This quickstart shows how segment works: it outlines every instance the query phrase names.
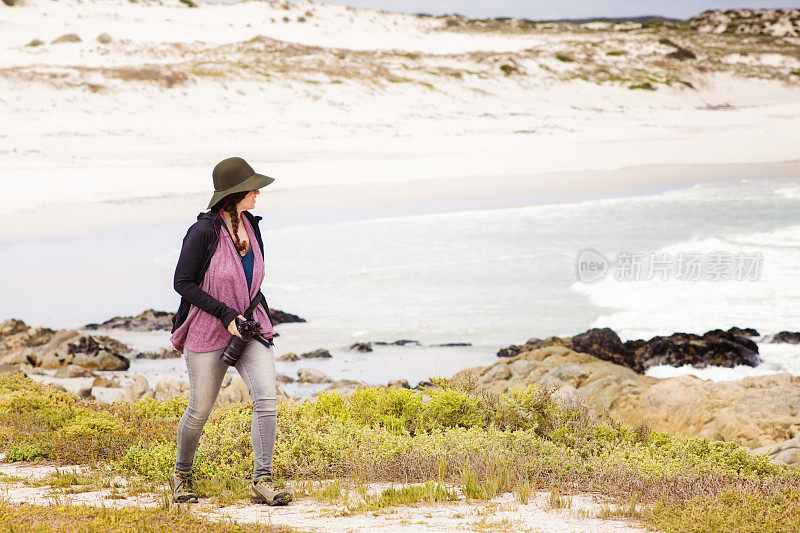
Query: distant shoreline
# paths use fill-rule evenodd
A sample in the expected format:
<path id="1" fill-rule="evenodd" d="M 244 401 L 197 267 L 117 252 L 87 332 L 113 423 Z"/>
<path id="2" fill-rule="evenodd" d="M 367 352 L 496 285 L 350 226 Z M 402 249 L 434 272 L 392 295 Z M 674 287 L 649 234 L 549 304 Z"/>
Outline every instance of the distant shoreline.
<path id="1" fill-rule="evenodd" d="M 800 178 L 800 159 L 789 161 L 725 164 L 662 164 L 629 166 L 616 170 L 552 172 L 537 174 L 502 176 L 475 176 L 378 182 L 343 183 L 265 190 L 253 213 L 289 221 L 303 219 L 341 220 L 442 212 L 572 202 L 590 199 L 655 193 L 671 188 L 706 182 L 740 179 Z M 96 202 L 48 204 L 46 208 L 14 213 L 12 224 L 0 227 L 0 239 L 16 239 L 93 230 L 114 225 L 194 220 L 198 212 L 205 210 L 206 193 Z M 335 210 L 350 210 L 350 213 L 336 213 Z"/>

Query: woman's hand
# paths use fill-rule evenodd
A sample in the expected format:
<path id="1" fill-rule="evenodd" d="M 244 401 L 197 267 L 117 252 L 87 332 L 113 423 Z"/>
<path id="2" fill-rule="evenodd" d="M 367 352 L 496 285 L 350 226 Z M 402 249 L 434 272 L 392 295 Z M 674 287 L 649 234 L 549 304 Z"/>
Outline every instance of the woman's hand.
<path id="1" fill-rule="evenodd" d="M 228 326 L 228 331 L 233 335 L 235 335 L 241 338 L 242 338 L 241 334 L 240 334 L 236 325 L 236 319 L 235 319 L 231 321 L 231 322 Z M 243 321 L 247 319 L 240 314 L 237 318 L 239 318 L 243 320 Z"/>

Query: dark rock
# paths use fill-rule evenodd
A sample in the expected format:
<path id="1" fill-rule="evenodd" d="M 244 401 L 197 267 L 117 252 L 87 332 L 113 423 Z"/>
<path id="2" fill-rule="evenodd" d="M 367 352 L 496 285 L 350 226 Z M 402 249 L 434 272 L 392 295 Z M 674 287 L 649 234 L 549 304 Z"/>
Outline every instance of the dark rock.
<path id="1" fill-rule="evenodd" d="M 706 332 L 701 336 L 693 334 L 676 333 L 668 337 L 655 337 L 647 342 L 646 348 L 637 350 L 635 354 L 643 371 L 652 366 L 660 365 L 681 366 L 688 364 L 698 368 L 703 368 L 710 366 L 733 367 L 737 365 L 756 366 L 761 363 L 757 345 L 747 337 L 738 336 L 719 329 Z"/>
<path id="2" fill-rule="evenodd" d="M 718 329 L 706 332 L 702 336 L 688 333 L 676 333 L 666 337 L 656 336 L 648 341 L 640 340 L 633 340 L 622 343 L 617 334 L 608 328 L 595 328 L 572 338 L 572 349 L 584 353 L 631 368 L 642 374 L 650 367 L 659 365 L 682 366 L 687 364 L 699 368 L 713 366 L 732 367 L 738 365 L 757 366 L 761 362 L 756 344 L 747 337 Z"/>
<path id="3" fill-rule="evenodd" d="M 305 359 L 312 358 L 332 358 L 332 356 L 327 349 L 319 349 L 303 353 L 300 357 Z"/>
<path id="4" fill-rule="evenodd" d="M 148 309 L 135 316 L 116 316 L 102 323 L 93 323 L 85 325 L 84 329 L 96 330 L 99 329 L 122 329 L 128 331 L 171 331 L 174 313 L 170 312 Z M 278 310 L 270 308 L 270 315 L 273 325 L 284 323 L 297 322 L 306 322 L 306 320 L 295 315 Z"/>
<path id="5" fill-rule="evenodd" d="M 405 389 L 409 389 L 411 388 L 409 383 L 408 380 L 404 379 L 402 380 L 393 380 L 388 382 L 387 387 L 392 388 Z"/>
<path id="6" fill-rule="evenodd" d="M 298 355 L 291 352 L 289 352 L 282 355 L 277 358 L 277 361 L 288 362 L 294 362 L 300 360 L 300 358 Z"/>
<path id="7" fill-rule="evenodd" d="M 685 48 L 684 48 L 670 40 L 666 38 L 659 39 L 659 43 L 676 48 L 675 51 L 667 54 L 667 57 L 679 60 L 696 59 L 696 55 L 692 52 Z"/>
<path id="8" fill-rule="evenodd" d="M 779 343 L 796 344 L 800 344 L 800 332 L 781 331 L 775 334 L 770 341 L 770 343 Z"/>
<path id="9" fill-rule="evenodd" d="M 93 395 L 92 394 L 92 388 L 90 387 L 88 388 L 84 388 L 79 390 L 78 393 L 78 397 L 88 400 L 93 400 L 95 399 Z"/>
<path id="10" fill-rule="evenodd" d="M 666 57 L 673 59 L 681 60 L 687 60 L 696 59 L 696 55 L 692 52 L 684 48 L 680 48 L 675 51 L 667 54 L 666 53 Z"/>
<path id="11" fill-rule="evenodd" d="M 408 344 L 412 344 L 416 345 L 421 346 L 421 342 L 414 340 L 410 340 L 402 339 L 391 342 L 377 341 L 372 344 L 383 345 L 396 345 L 403 346 Z"/>
<path id="12" fill-rule="evenodd" d="M 171 347 L 167 347 L 154 351 L 140 352 L 135 355 L 135 359 L 161 359 L 176 358 L 180 357 L 180 353 Z"/>
<path id="13" fill-rule="evenodd" d="M 102 44 L 108 44 L 112 42 L 112 39 L 108 33 L 102 33 L 97 37 L 97 41 Z"/>
<path id="14" fill-rule="evenodd" d="M 738 336 L 749 337 L 756 337 L 760 336 L 759 332 L 753 328 L 740 328 L 735 326 L 728 329 L 728 332 Z"/>
<path id="15" fill-rule="evenodd" d="M 636 369 L 635 364 L 628 351 L 617 334 L 609 328 L 594 328 L 580 334 L 572 337 L 572 349 L 576 351 L 593 355 L 598 358 Z"/>
<path id="16" fill-rule="evenodd" d="M 500 66 L 500 70 L 507 76 L 509 76 L 513 74 L 519 73 L 520 70 L 518 66 L 509 64 L 504 64 Z"/>
<path id="17" fill-rule="evenodd" d="M 31 47 L 35 47 L 40 46 L 45 44 L 42 40 L 38 39 L 33 39 L 28 43 L 24 46 Z"/>
<path id="18" fill-rule="evenodd" d="M 506 348 L 499 350 L 497 354 L 498 357 L 514 357 L 524 351 L 531 350 L 553 345 L 559 345 L 569 347 L 571 347 L 570 338 L 550 337 L 546 339 L 531 338 L 523 345 L 512 345 Z"/>
<path id="19" fill-rule="evenodd" d="M 360 352 L 372 352 L 373 350 L 370 342 L 366 342 L 364 343 L 355 343 L 349 347 L 349 350 L 352 350 Z"/>
<path id="20" fill-rule="evenodd" d="M 500 349 L 497 353 L 498 357 L 508 358 L 517 356 L 520 353 L 529 349 L 524 345 L 512 345 L 505 348 Z"/>
<path id="21" fill-rule="evenodd" d="M 429 346 L 446 347 L 462 347 L 471 346 L 472 344 L 468 342 L 455 342 L 451 343 L 445 343 L 433 344 Z"/>
<path id="22" fill-rule="evenodd" d="M 130 361 L 115 348 L 113 342 L 106 342 L 113 339 L 100 337 L 96 338 L 88 335 L 82 335 L 74 342 L 67 342 L 67 357 L 72 356 L 72 363 L 90 368 L 95 368 L 99 370 L 127 370 L 130 365 Z"/>
<path id="23" fill-rule="evenodd" d="M 103 335 L 93 335 L 92 337 L 102 342 L 106 345 L 124 354 L 129 354 L 134 352 L 134 350 L 124 343 L 114 338 Z"/>
<path id="24" fill-rule="evenodd" d="M 283 323 L 287 323 L 306 322 L 306 320 L 296 315 L 279 310 L 270 308 L 269 311 L 270 317 L 274 325 Z"/>
<path id="25" fill-rule="evenodd" d="M 520 353 L 554 345 L 558 345 L 633 369 L 639 373 L 643 373 L 650 367 L 661 365 L 679 366 L 690 365 L 700 369 L 709 366 L 731 367 L 739 365 L 756 366 L 761 363 L 757 346 L 745 333 L 755 333 L 755 330 L 741 330 L 737 327 L 727 331 L 719 329 L 709 331 L 701 335 L 682 333 L 676 333 L 666 337 L 656 336 L 649 340 L 633 340 L 622 342 L 618 335 L 609 328 L 593 328 L 571 338 L 550 337 L 544 340 L 532 339 L 522 346 L 513 345 L 498 352 L 499 357 L 514 357 Z"/>
<path id="26" fill-rule="evenodd" d="M 86 329 L 94 330 L 99 329 L 122 329 L 128 331 L 170 331 L 172 328 L 172 321 L 173 313 L 151 309 L 147 309 L 138 315 L 131 317 L 116 316 L 100 324 L 92 323 L 83 327 Z"/>

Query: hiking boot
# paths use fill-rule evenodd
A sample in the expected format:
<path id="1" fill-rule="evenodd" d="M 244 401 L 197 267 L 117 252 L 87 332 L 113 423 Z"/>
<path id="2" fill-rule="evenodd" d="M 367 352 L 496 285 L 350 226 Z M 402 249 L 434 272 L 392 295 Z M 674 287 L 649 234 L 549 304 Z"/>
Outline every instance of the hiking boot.
<path id="1" fill-rule="evenodd" d="M 173 471 L 169 478 L 169 483 L 172 493 L 173 502 L 181 503 L 188 502 L 192 502 L 197 503 L 198 501 L 194 486 L 193 475 L 191 471 L 185 472 Z"/>
<path id="2" fill-rule="evenodd" d="M 271 506 L 286 505 L 293 499 L 289 492 L 278 490 L 274 484 L 271 476 L 262 476 L 256 480 L 251 488 L 251 492 L 250 501 L 254 503 L 266 504 Z"/>

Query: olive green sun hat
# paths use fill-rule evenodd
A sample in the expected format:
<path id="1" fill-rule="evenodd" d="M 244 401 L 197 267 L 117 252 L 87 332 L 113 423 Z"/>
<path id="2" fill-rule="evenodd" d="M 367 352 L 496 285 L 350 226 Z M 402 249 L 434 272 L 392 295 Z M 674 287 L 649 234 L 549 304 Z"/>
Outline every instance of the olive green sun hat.
<path id="1" fill-rule="evenodd" d="M 210 209 L 226 196 L 233 193 L 259 189 L 273 182 L 274 178 L 264 175 L 256 173 L 250 165 L 243 159 L 239 157 L 230 157 L 219 162 L 213 169 L 213 181 L 215 191 L 206 209 Z"/>

